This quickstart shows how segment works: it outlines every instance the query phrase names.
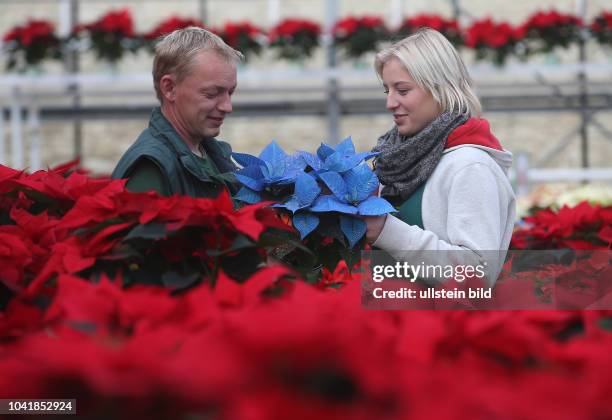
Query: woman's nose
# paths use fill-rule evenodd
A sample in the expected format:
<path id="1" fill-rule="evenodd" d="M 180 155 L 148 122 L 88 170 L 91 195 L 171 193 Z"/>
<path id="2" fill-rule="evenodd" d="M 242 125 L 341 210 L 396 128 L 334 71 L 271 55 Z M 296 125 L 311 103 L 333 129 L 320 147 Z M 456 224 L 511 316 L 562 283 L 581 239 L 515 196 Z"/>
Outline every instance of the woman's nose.
<path id="1" fill-rule="evenodd" d="M 393 94 L 389 93 L 387 96 L 386 103 L 386 107 L 388 110 L 392 110 L 396 108 L 398 105 L 398 103 Z"/>

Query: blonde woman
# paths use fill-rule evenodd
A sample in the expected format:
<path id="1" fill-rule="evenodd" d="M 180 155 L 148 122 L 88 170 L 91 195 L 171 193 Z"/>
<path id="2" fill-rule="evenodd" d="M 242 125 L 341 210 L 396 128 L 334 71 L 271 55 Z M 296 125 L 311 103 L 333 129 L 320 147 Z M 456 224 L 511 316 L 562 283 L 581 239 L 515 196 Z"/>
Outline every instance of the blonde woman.
<path id="1" fill-rule="evenodd" d="M 381 183 L 380 195 L 390 201 L 398 210 L 397 214 L 366 218 L 368 240 L 375 247 L 386 251 L 398 260 L 415 258 L 405 251 L 446 251 L 446 257 L 475 265 L 487 262 L 486 251 L 506 254 L 512 233 L 515 214 L 515 197 L 507 175 L 512 162 L 512 154 L 504 149 L 490 130 L 488 122 L 480 117 L 481 107 L 465 65 L 455 49 L 439 32 L 426 28 L 379 52 L 375 60 L 375 69 L 382 82 L 387 96 L 386 107 L 393 116 L 393 128 L 381 136 L 373 150 L 379 152 L 375 162 L 375 171 Z M 487 261 L 495 272 L 487 278 L 492 285 L 499 270 L 499 261 Z"/>

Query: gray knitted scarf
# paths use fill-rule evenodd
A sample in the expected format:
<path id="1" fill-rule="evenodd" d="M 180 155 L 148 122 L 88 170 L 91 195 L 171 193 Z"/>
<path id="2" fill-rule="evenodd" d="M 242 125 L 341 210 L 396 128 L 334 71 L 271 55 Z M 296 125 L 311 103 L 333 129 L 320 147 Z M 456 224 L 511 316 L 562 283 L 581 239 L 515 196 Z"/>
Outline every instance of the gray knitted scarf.
<path id="1" fill-rule="evenodd" d="M 384 186 L 381 195 L 395 205 L 399 205 L 406 201 L 430 176 L 442 157 L 448 135 L 457 127 L 468 121 L 469 114 L 444 112 L 418 133 L 410 137 L 400 135 L 396 126 L 379 138 L 373 151 L 380 153 L 375 160 L 375 172 L 381 182 Z"/>

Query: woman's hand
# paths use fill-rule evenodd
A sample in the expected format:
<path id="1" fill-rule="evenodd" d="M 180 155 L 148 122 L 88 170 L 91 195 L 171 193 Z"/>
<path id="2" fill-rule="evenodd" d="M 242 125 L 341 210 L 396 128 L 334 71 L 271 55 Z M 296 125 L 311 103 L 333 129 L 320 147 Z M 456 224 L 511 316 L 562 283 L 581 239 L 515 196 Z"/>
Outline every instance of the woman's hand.
<path id="1" fill-rule="evenodd" d="M 365 216 L 361 218 L 367 223 L 366 238 L 367 242 L 372 243 L 376 241 L 380 234 L 384 226 L 386 220 L 387 214 L 379 216 Z"/>

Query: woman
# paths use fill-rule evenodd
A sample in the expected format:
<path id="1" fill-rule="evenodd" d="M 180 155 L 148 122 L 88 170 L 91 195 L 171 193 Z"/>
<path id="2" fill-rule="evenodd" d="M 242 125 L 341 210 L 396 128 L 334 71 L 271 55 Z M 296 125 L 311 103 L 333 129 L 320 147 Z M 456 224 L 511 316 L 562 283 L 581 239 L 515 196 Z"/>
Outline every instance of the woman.
<path id="1" fill-rule="evenodd" d="M 487 121 L 479 117 L 481 109 L 465 65 L 451 43 L 434 29 L 423 29 L 378 53 L 375 60 L 375 69 L 383 83 L 387 97 L 386 107 L 393 115 L 395 126 L 379 138 L 374 150 L 380 152 L 375 161 L 375 171 L 381 183 L 380 195 L 390 201 L 398 210 L 398 214 L 365 218 L 367 225 L 367 239 L 374 247 L 386 251 L 398 260 L 414 260 L 416 254 L 404 251 L 452 251 L 445 253 L 420 253 L 418 257 L 430 255 L 429 261 L 444 254 L 456 263 L 487 264 L 492 273 L 487 276 L 490 285 L 494 283 L 511 239 L 515 214 L 515 197 L 507 175 L 512 162 L 512 154 L 504 150 L 491 132 Z"/>

